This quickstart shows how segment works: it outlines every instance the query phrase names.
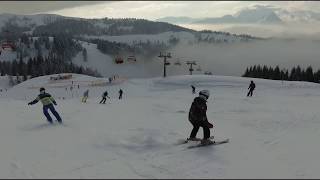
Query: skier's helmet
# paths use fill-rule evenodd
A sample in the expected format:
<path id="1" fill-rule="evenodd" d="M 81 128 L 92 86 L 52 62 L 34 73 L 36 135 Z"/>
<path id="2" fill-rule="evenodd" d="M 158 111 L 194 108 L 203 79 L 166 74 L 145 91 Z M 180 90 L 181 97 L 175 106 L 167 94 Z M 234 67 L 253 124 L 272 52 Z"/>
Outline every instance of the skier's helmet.
<path id="1" fill-rule="evenodd" d="M 44 92 L 45 90 L 44 86 L 43 88 L 42 86 L 40 89 L 40 92 Z"/>
<path id="2" fill-rule="evenodd" d="M 210 94 L 209 90 L 201 90 L 199 93 L 199 95 L 205 96 L 207 100 L 209 98 Z"/>

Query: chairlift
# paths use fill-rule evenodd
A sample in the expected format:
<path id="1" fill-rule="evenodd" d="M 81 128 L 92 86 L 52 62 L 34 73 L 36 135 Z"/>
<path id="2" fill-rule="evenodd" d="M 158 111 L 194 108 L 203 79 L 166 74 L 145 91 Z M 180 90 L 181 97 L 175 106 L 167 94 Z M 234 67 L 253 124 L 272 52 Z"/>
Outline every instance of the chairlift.
<path id="1" fill-rule="evenodd" d="M 128 55 L 127 61 L 132 62 L 136 62 L 136 57 L 134 55 L 130 55 L 129 57 Z"/>
<path id="2" fill-rule="evenodd" d="M 13 42 L 9 41 L 4 41 L 1 43 L 1 47 L 3 50 L 8 49 L 14 51 L 16 48 L 15 44 Z"/>
<path id="3" fill-rule="evenodd" d="M 124 59 L 118 56 L 115 58 L 115 63 L 117 64 L 121 64 L 125 61 L 122 60 Z"/>

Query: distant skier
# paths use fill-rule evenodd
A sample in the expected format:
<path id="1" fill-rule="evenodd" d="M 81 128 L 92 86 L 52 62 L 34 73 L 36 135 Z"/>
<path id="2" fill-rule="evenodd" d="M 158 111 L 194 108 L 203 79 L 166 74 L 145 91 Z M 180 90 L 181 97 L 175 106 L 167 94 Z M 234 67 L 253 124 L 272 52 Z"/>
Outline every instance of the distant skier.
<path id="1" fill-rule="evenodd" d="M 201 90 L 198 97 L 194 98 L 194 100 L 190 108 L 189 115 L 189 120 L 193 127 L 192 131 L 188 140 L 195 140 L 196 138 L 197 133 L 200 127 L 202 127 L 203 128 L 204 136 L 201 142 L 201 144 L 209 144 L 214 142 L 209 139 L 210 135 L 210 129 L 208 128 L 213 128 L 212 124 L 208 122 L 207 115 L 206 116 L 207 107 L 206 103 L 211 93 L 207 90 Z"/>
<path id="2" fill-rule="evenodd" d="M 101 103 L 105 104 L 106 100 L 106 96 L 107 97 L 110 99 L 109 95 L 108 97 L 108 93 L 109 92 L 105 91 L 102 96 L 102 100 L 98 103 L 101 104 Z"/>
<path id="3" fill-rule="evenodd" d="M 248 94 L 247 92 L 247 97 L 250 97 L 248 96 L 252 97 L 253 93 L 254 90 L 256 86 L 254 82 L 252 80 L 248 88 L 249 90 Z"/>
<path id="4" fill-rule="evenodd" d="M 194 93 L 195 95 L 195 88 L 196 90 L 195 86 L 191 85 L 193 95 Z"/>
<path id="5" fill-rule="evenodd" d="M 123 91 L 121 88 L 119 91 L 119 99 L 122 99 Z"/>
<path id="6" fill-rule="evenodd" d="M 86 103 L 86 101 L 88 98 L 89 93 L 89 89 L 88 89 L 84 92 L 82 100 L 83 103 Z"/>
<path id="7" fill-rule="evenodd" d="M 31 102 L 28 103 L 28 105 L 32 105 L 38 103 L 36 102 L 41 101 L 43 105 L 43 112 L 46 117 L 48 122 L 52 124 L 53 122 L 51 117 L 48 112 L 48 109 L 50 109 L 50 110 L 56 118 L 59 123 L 62 123 L 62 120 L 60 116 L 56 110 L 55 109 L 53 105 L 57 105 L 56 101 L 54 99 L 50 94 L 45 92 L 45 88 L 41 87 L 40 89 L 40 93 L 37 97 L 36 99 Z"/>

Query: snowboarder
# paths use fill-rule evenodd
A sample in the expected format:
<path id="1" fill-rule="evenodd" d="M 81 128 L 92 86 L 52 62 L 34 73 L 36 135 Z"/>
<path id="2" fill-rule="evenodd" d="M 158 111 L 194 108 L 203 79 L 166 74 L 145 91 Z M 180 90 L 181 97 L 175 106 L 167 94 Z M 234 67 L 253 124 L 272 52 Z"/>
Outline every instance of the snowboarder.
<path id="1" fill-rule="evenodd" d="M 119 99 L 122 99 L 123 90 L 121 88 L 119 91 Z"/>
<path id="2" fill-rule="evenodd" d="M 102 100 L 98 103 L 101 104 L 101 103 L 105 104 L 106 100 L 106 96 L 107 97 L 110 99 L 109 95 L 108 97 L 108 93 L 109 92 L 105 91 L 102 96 Z"/>
<path id="3" fill-rule="evenodd" d="M 195 88 L 196 90 L 195 86 L 191 85 L 193 95 L 194 93 L 195 95 Z"/>
<path id="4" fill-rule="evenodd" d="M 86 103 L 87 97 L 88 99 L 89 89 L 88 89 L 84 92 L 82 100 L 83 103 Z"/>
<path id="5" fill-rule="evenodd" d="M 198 97 L 194 98 L 194 100 L 190 108 L 189 115 L 189 120 L 193 127 L 192 131 L 188 140 L 197 140 L 196 136 L 199 129 L 201 127 L 203 128 L 204 136 L 202 140 L 201 139 L 201 144 L 206 144 L 215 143 L 209 139 L 210 137 L 210 129 L 208 128 L 213 128 L 212 124 L 208 122 L 207 115 L 206 116 L 207 107 L 206 103 L 210 95 L 210 94 L 209 90 L 201 90 Z"/>
<path id="6" fill-rule="evenodd" d="M 248 94 L 247 92 L 247 97 L 251 96 L 249 97 L 252 97 L 253 93 L 254 88 L 255 90 L 255 84 L 252 80 L 248 88 L 249 90 Z"/>
<path id="7" fill-rule="evenodd" d="M 45 92 L 45 88 L 41 87 L 40 89 L 40 93 L 35 100 L 32 101 L 28 103 L 28 105 L 32 105 L 38 103 L 36 102 L 41 101 L 43 105 L 43 112 L 46 117 L 48 122 L 52 124 L 53 122 L 51 117 L 48 112 L 48 109 L 50 109 L 50 110 L 56 118 L 59 123 L 62 123 L 62 120 L 60 116 L 56 110 L 55 109 L 53 105 L 57 105 L 56 101 L 54 99 L 50 94 Z"/>

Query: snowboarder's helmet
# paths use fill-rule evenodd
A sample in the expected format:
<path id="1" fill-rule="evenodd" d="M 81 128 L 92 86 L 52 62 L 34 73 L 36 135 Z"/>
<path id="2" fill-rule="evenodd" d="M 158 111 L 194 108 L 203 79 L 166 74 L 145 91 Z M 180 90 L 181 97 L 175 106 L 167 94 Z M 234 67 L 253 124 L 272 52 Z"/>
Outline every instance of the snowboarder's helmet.
<path id="1" fill-rule="evenodd" d="M 45 91 L 45 88 L 41 87 L 40 90 L 40 92 Z"/>
<path id="2" fill-rule="evenodd" d="M 201 90 L 199 93 L 199 95 L 202 95 L 206 97 L 206 99 L 208 99 L 210 95 L 210 94 L 209 90 Z"/>

